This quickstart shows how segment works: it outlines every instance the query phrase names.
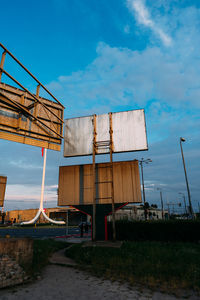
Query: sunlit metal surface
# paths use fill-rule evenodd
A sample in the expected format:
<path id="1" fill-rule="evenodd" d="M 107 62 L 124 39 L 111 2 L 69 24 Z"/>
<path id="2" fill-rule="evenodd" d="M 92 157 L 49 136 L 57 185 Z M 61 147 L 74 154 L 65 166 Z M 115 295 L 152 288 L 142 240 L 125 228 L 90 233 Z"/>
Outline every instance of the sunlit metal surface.
<path id="1" fill-rule="evenodd" d="M 113 152 L 123 152 L 144 150 L 148 150 L 145 120 L 144 109 L 136 110 L 122 112 L 112 113 L 113 135 Z M 93 116 L 87 116 L 89 117 L 84 117 L 69 119 L 65 120 L 64 148 L 64 157 L 87 155 L 91 155 L 93 150 Z M 109 130 L 109 114 L 105 114 L 101 115 L 97 115 L 96 120 L 96 132 L 97 130 L 96 141 L 98 142 L 103 141 L 107 141 L 110 139 Z M 102 154 L 109 153 L 109 147 L 98 150 L 97 154 Z"/>

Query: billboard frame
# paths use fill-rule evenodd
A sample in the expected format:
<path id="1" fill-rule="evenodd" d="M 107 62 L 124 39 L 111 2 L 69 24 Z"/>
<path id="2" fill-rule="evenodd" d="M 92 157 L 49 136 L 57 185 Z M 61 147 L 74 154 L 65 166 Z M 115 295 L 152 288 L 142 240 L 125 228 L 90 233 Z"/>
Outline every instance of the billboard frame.
<path id="1" fill-rule="evenodd" d="M 14 117 L 18 116 L 19 126 L 13 127 L 9 118 L 6 119 L 4 116 L 4 121 L 0 123 L 0 138 L 8 140 L 49 149 L 60 151 L 61 147 L 63 128 L 64 107 L 61 103 L 27 68 L 4 46 L 0 42 L 0 50 L 2 47 L 3 51 L 0 63 L 0 107 L 2 112 L 12 112 Z M 8 55 L 32 78 L 37 85 L 35 95 L 26 88 L 9 73 L 5 70 L 4 66 L 6 55 Z M 34 131 L 25 130 L 22 125 L 22 117 L 26 118 L 28 122 L 34 125 Z M 20 87 L 17 88 L 1 82 L 1 78 L 4 73 L 14 84 Z M 41 87 L 53 100 L 46 99 L 39 96 Z"/>
<path id="2" fill-rule="evenodd" d="M 70 127 L 69 124 L 65 123 L 65 129 L 68 125 L 69 132 L 67 132 L 68 135 L 64 141 L 64 143 L 68 142 L 69 144 L 68 155 L 65 154 L 65 143 L 64 146 L 64 157 L 83 156 L 88 155 L 92 155 L 92 168 L 93 182 L 92 186 L 93 190 L 93 228 L 92 237 L 94 242 L 96 239 L 96 200 L 95 195 L 96 183 L 96 170 L 95 165 L 96 163 L 95 158 L 97 154 L 104 154 L 109 154 L 110 158 L 110 175 L 111 179 L 109 182 L 111 185 L 111 196 L 112 212 L 113 242 L 116 240 L 115 211 L 114 191 L 113 182 L 113 153 L 118 153 L 148 150 L 147 135 L 146 124 L 144 112 L 144 109 L 132 110 L 124 112 L 124 123 L 121 122 L 121 127 L 116 126 L 116 130 L 115 135 L 118 129 L 118 144 L 121 140 L 125 142 L 124 131 L 128 131 L 130 127 L 129 124 L 132 123 L 132 135 L 136 138 L 130 145 L 130 138 L 126 136 L 126 143 L 127 151 L 121 147 L 121 151 L 116 151 L 114 148 L 113 127 L 113 113 L 109 112 L 107 120 L 107 114 L 97 116 L 96 114 L 89 116 L 86 124 L 82 127 L 81 126 L 78 121 L 82 119 L 80 118 L 67 119 L 69 122 L 74 119 L 78 119 L 77 124 L 75 120 L 75 125 Z M 103 133 L 100 132 L 100 141 L 97 137 L 97 122 L 99 122 L 98 125 L 103 124 L 101 129 Z M 79 133 L 79 128 L 85 128 L 88 134 L 83 135 L 81 131 Z M 79 149 L 81 138 L 83 142 L 82 154 Z M 85 135 L 87 136 L 87 143 L 89 141 L 89 148 L 85 141 Z M 74 145 L 72 140 L 70 145 L 70 138 L 74 137 Z M 106 153 L 105 150 L 99 153 L 99 149 L 106 149 Z M 133 117 L 135 110 L 139 113 Z M 119 125 L 116 121 L 117 117 L 115 119 L 115 124 Z M 130 113 L 128 118 L 128 112 Z M 142 133 L 142 137 L 141 137 L 140 133 Z M 101 140 L 102 136 L 104 140 Z M 107 181 L 102 183 L 108 183 Z M 138 126 L 138 128 L 134 128 Z"/>
<path id="3" fill-rule="evenodd" d="M 2 213 L 3 211 L 4 203 L 5 195 L 7 180 L 7 176 L 0 176 L 0 197 L 2 196 L 2 198 L 0 198 L 0 203 L 0 207 L 2 207 Z M 1 191 L 1 187 L 3 187 L 2 189 Z"/>
<path id="4" fill-rule="evenodd" d="M 118 151 L 113 151 L 113 153 L 127 153 L 143 151 L 148 151 L 148 146 L 147 133 L 147 129 L 145 115 L 145 110 L 143 109 L 136 109 L 132 110 L 128 110 L 120 112 L 115 112 L 113 113 L 111 112 L 105 115 L 108 115 L 108 121 L 110 113 L 113 117 L 114 114 L 123 113 L 128 113 L 141 111 L 143 113 L 144 119 L 144 130 L 146 141 L 146 147 L 142 148 L 143 149 L 138 149 Z M 92 115 L 84 116 L 65 119 L 65 133 L 67 125 L 66 122 L 70 120 L 74 120 L 76 119 L 78 120 L 86 118 L 91 118 L 92 123 L 93 125 L 94 120 L 94 116 L 96 116 L 96 123 L 98 118 L 98 117 L 103 115 L 98 115 L 94 114 Z M 64 132 L 64 157 L 69 157 L 86 156 L 90 156 L 93 154 L 93 150 L 92 149 L 90 153 L 76 154 L 78 153 L 67 155 L 65 155 L 65 147 L 66 139 L 66 135 Z M 106 152 L 102 153 L 95 153 L 98 155 L 102 155 L 109 154 L 109 152 Z M 91 126 L 91 131 L 93 128 L 93 126 Z M 91 136 L 93 134 L 92 132 Z M 91 141 L 90 141 L 91 143 L 93 142 Z M 109 128 L 109 123 L 108 126 Z M 109 129 L 108 130 L 109 132 Z"/>

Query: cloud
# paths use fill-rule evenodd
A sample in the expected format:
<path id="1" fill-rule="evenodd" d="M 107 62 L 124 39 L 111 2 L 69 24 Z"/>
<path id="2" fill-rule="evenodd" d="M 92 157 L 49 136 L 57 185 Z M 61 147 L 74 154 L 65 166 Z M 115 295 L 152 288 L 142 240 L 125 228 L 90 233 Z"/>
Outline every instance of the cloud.
<path id="1" fill-rule="evenodd" d="M 130 10 L 130 11 L 134 13 L 139 24 L 141 24 L 149 28 L 157 35 L 158 35 L 164 44 L 166 46 L 170 46 L 172 45 L 172 41 L 171 37 L 166 34 L 159 26 L 159 25 L 154 22 L 151 18 L 148 10 L 146 6 L 145 7 L 145 2 L 142 0 L 127 0 L 127 5 Z"/>
<path id="2" fill-rule="evenodd" d="M 56 91 L 60 99 L 64 100 L 67 107 L 66 113 L 73 115 L 74 111 L 78 114 L 84 114 L 84 111 L 92 113 L 98 113 L 104 106 L 104 112 L 108 111 L 114 107 L 122 105 L 125 106 L 139 107 L 144 106 L 151 100 L 159 101 L 161 106 L 167 105 L 174 108 L 180 107 L 188 109 L 188 102 L 192 105 L 199 107 L 199 101 L 197 101 L 198 93 L 200 96 L 200 78 L 198 64 L 198 58 L 191 53 L 191 57 L 185 57 L 185 53 L 180 53 L 179 49 L 175 49 L 169 53 L 157 47 L 147 48 L 139 52 L 124 48 L 111 47 L 104 43 L 100 42 L 97 47 L 97 57 L 85 70 L 79 71 L 68 76 L 61 75 L 56 82 L 62 87 Z M 48 84 L 48 89 L 53 89 L 55 82 Z"/>
<path id="3" fill-rule="evenodd" d="M 42 165 L 33 164 L 29 164 L 31 163 L 25 161 L 24 159 L 21 159 L 17 161 L 15 160 L 11 160 L 9 163 L 11 166 L 23 169 L 29 169 L 27 170 L 38 169 L 43 169 Z"/>
<path id="4" fill-rule="evenodd" d="M 6 188 L 5 201 L 5 209 L 7 210 L 16 209 L 16 206 L 21 205 L 21 207 L 26 208 L 30 207 L 30 205 L 34 208 L 39 208 L 40 199 L 41 191 L 41 186 L 37 185 L 21 184 L 8 184 Z M 57 185 L 48 185 L 48 183 L 45 187 L 44 194 L 44 205 L 45 207 L 54 205 L 55 206 L 56 206 L 57 198 Z"/>
<path id="5" fill-rule="evenodd" d="M 200 104 L 199 100 L 200 92 L 200 76 L 199 72 L 200 58 L 200 29 L 199 25 L 200 11 L 194 7 L 188 7 L 180 8 L 176 7 L 164 16 L 155 12 L 152 19 L 147 9 L 141 20 L 146 20 L 147 24 L 156 24 L 157 30 L 169 25 L 168 29 L 173 40 L 171 47 L 164 47 L 158 43 L 147 46 L 139 51 L 125 47 L 116 47 L 102 42 L 98 43 L 96 50 L 96 57 L 84 70 L 80 70 L 69 75 L 62 74 L 56 81 L 49 84 L 49 88 L 55 86 L 59 87 L 57 91 L 59 98 L 63 100 L 67 108 L 65 117 L 73 117 L 95 113 L 105 113 L 109 111 L 117 111 L 144 107 L 146 112 L 147 130 L 149 149 L 147 153 L 138 153 L 115 155 L 113 159 L 122 160 L 145 157 L 153 160 L 152 164 L 144 168 L 146 197 L 149 202 L 160 204 L 160 197 L 156 187 L 162 187 L 165 206 L 168 201 L 176 203 L 180 198 L 179 192 L 184 192 L 187 199 L 187 193 L 180 151 L 179 140 L 180 136 L 184 136 L 188 140 L 184 145 L 184 150 L 192 200 L 196 210 L 200 191 L 198 182 L 199 174 L 199 168 L 197 163 L 200 159 L 199 148 Z"/>
<path id="6" fill-rule="evenodd" d="M 55 93 L 66 107 L 65 117 L 74 117 L 96 113 L 105 113 L 109 111 L 116 111 L 141 108 L 145 107 L 149 148 L 149 152 L 128 153 L 120 155 L 114 155 L 114 160 L 127 160 L 144 157 L 150 158 L 154 161 L 144 168 L 145 184 L 147 196 L 147 201 L 160 203 L 157 187 L 163 187 L 163 198 L 165 202 L 169 199 L 175 202 L 179 199 L 178 192 L 182 191 L 186 194 L 186 187 L 179 145 L 179 137 L 183 136 L 188 140 L 184 145 L 184 150 L 189 181 L 191 189 L 192 200 L 199 201 L 199 165 L 200 157 L 199 150 L 200 104 L 199 100 L 200 94 L 200 75 L 199 71 L 200 59 L 200 29 L 199 25 L 200 11 L 194 7 L 173 7 L 172 11 L 167 1 L 149 1 L 151 5 L 151 11 L 147 9 L 144 1 L 129 1 L 130 9 L 135 14 L 138 23 L 150 29 L 166 46 L 170 43 L 171 47 L 163 47 L 158 39 L 154 39 L 154 43 L 148 44 L 147 36 L 140 31 L 141 37 L 145 42 L 143 47 L 136 51 L 134 42 L 128 48 L 102 42 L 98 43 L 96 49 L 96 58 L 84 69 L 68 74 L 68 70 L 64 70 L 56 80 L 48 84 L 48 88 Z M 40 187 L 42 176 L 42 161 L 40 149 L 18 144 L 13 148 L 10 142 L 3 141 L 5 146 L 1 145 L 1 171 L 8 176 L 8 188 L 6 194 L 6 205 L 10 208 L 14 209 L 18 202 L 26 206 L 38 207 L 40 196 Z M 61 159 L 62 153 L 56 153 L 48 150 L 46 181 L 46 190 L 45 199 L 52 204 L 56 205 L 56 184 L 58 180 L 58 165 L 91 163 L 91 157 L 83 158 Z M 129 28 L 126 19 L 122 27 L 128 34 L 123 36 L 128 39 Z M 159 11 L 160 7 L 165 2 L 164 14 Z M 103 161 L 102 157 L 98 157 L 97 160 Z"/>

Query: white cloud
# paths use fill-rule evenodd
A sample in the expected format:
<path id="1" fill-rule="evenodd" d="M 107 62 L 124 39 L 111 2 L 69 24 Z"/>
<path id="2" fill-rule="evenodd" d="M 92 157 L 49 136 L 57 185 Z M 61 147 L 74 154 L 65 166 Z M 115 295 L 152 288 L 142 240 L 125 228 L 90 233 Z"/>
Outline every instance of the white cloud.
<path id="1" fill-rule="evenodd" d="M 32 170 L 35 169 L 43 169 L 43 166 L 42 165 L 32 164 L 22 159 L 18 160 L 12 160 L 8 163 L 12 166 L 24 169 Z"/>
<path id="2" fill-rule="evenodd" d="M 60 76 L 57 81 L 63 88 L 56 92 L 61 99 L 66 100 L 66 106 L 71 106 L 70 115 L 73 114 L 72 110 L 77 113 L 77 108 L 83 115 L 85 111 L 92 113 L 102 111 L 102 107 L 108 111 L 120 105 L 138 107 L 145 106 L 149 100 L 154 99 L 161 102 L 160 103 L 169 105 L 174 108 L 182 107 L 188 108 L 188 102 L 192 105 L 199 107 L 199 103 L 196 96 L 200 93 L 200 77 L 198 63 L 198 58 L 191 53 L 191 56 L 185 56 L 185 53 L 176 48 L 169 53 L 162 50 L 156 47 L 146 49 L 140 52 L 124 48 L 111 47 L 103 43 L 99 43 L 97 49 L 97 57 L 85 70 L 74 73 L 69 76 Z M 47 85 L 51 89 L 55 84 L 54 82 Z"/>
<path id="3" fill-rule="evenodd" d="M 159 36 L 162 41 L 165 45 L 166 46 L 170 46 L 172 45 L 172 41 L 171 37 L 166 34 L 159 26 L 158 24 L 157 24 L 152 20 L 148 10 L 146 6 L 145 5 L 145 1 L 141 0 L 127 0 L 127 5 L 130 10 L 134 13 L 139 24 L 141 24 L 151 29 L 155 34 Z"/>

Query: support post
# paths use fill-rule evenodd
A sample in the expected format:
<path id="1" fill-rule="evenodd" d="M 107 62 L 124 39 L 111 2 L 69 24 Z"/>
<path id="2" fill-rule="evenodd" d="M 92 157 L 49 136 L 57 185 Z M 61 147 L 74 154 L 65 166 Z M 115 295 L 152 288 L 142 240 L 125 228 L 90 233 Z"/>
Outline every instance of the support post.
<path id="1" fill-rule="evenodd" d="M 146 201 L 145 199 L 145 195 L 144 182 L 143 169 L 143 161 L 140 161 L 141 170 L 142 180 L 143 194 L 143 200 L 144 206 Z"/>
<path id="2" fill-rule="evenodd" d="M 6 52 L 5 50 L 2 54 L 0 66 L 0 69 L 4 69 L 3 68 L 5 60 Z M 0 70 L 0 83 L 1 81 L 2 73 L 4 73 Z"/>
<path id="3" fill-rule="evenodd" d="M 95 164 L 96 146 L 96 115 L 94 115 L 93 118 L 93 174 L 92 172 L 93 176 L 93 211 L 92 228 L 92 238 L 94 242 L 96 239 L 96 182 L 96 173 Z"/>
<path id="4" fill-rule="evenodd" d="M 164 218 L 164 208 L 162 195 L 162 191 L 160 191 L 161 207 L 162 211 L 162 221 Z"/>
<path id="5" fill-rule="evenodd" d="M 183 194 L 184 205 L 185 209 L 185 213 L 187 216 L 187 209 L 186 204 L 185 195 Z"/>
<path id="6" fill-rule="evenodd" d="M 188 181 L 186 169 L 184 156 L 183 151 L 182 145 L 182 141 L 186 141 L 184 140 L 186 139 L 180 138 L 180 145 L 182 157 L 183 165 L 185 176 L 186 183 L 188 196 L 189 206 L 189 212 L 192 219 L 194 219 L 194 214 L 191 201 L 190 191 Z"/>
<path id="7" fill-rule="evenodd" d="M 35 102 L 34 105 L 34 117 L 37 117 L 37 110 L 38 102 Z M 36 93 L 36 97 L 39 98 L 40 86 L 41 85 L 37 85 Z"/>
<path id="8" fill-rule="evenodd" d="M 110 159 L 111 169 L 110 167 L 111 173 L 111 188 L 112 206 L 112 218 L 113 236 L 113 241 L 116 241 L 116 234 L 115 217 L 115 211 L 114 198 L 114 194 L 113 177 L 113 135 L 112 118 L 112 113 L 109 113 L 109 117 L 110 131 Z"/>
<path id="9" fill-rule="evenodd" d="M 21 128 L 22 115 L 23 114 L 19 113 L 18 124 L 18 130 L 22 129 Z M 25 100 L 24 95 L 21 95 L 21 104 L 24 105 Z"/>
<path id="10" fill-rule="evenodd" d="M 45 175 L 46 167 L 46 154 L 47 150 L 45 147 L 44 152 L 43 170 L 42 182 L 41 189 L 40 206 L 38 211 L 35 217 L 31 220 L 26 222 L 22 222 L 21 225 L 33 224 L 34 223 L 38 220 L 41 214 L 43 215 L 45 219 L 46 219 L 50 222 L 56 224 L 65 224 L 65 222 L 63 221 L 55 221 L 49 218 L 45 213 L 43 209 L 44 190 Z"/>

